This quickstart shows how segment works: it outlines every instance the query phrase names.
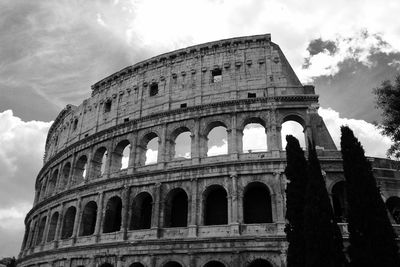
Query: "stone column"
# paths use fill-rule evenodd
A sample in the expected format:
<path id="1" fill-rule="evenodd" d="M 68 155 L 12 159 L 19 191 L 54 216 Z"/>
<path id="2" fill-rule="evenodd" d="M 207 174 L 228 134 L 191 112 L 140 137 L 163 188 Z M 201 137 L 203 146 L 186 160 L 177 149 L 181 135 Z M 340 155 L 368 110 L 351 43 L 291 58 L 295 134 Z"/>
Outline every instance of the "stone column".
<path id="1" fill-rule="evenodd" d="M 109 142 L 112 144 L 108 144 L 107 151 L 107 157 L 105 165 L 105 169 L 103 175 L 104 176 L 105 174 L 106 178 L 109 178 L 111 173 L 112 160 L 112 156 L 114 148 L 114 139 L 113 139 Z"/>
<path id="2" fill-rule="evenodd" d="M 195 179 L 191 179 L 191 205 L 190 212 L 189 233 L 189 237 L 196 237 L 197 235 L 197 211 L 198 191 L 198 183 L 197 178 L 193 178 Z"/>
<path id="3" fill-rule="evenodd" d="M 271 196 L 271 200 L 274 198 L 274 204 L 272 204 L 276 207 L 276 211 L 274 219 L 276 222 L 280 222 L 284 223 L 285 221 L 284 211 L 285 207 L 284 194 L 284 188 L 282 188 L 282 172 L 278 171 L 274 173 L 273 172 L 275 183 L 280 186 L 278 187 L 274 193 L 274 197 Z"/>
<path id="4" fill-rule="evenodd" d="M 61 203 L 61 207 L 60 209 L 59 216 L 56 228 L 54 240 L 54 245 L 56 249 L 58 247 L 58 243 L 61 238 L 62 226 L 64 214 L 64 211 L 65 203 Z"/>
<path id="5" fill-rule="evenodd" d="M 238 218 L 238 197 L 237 178 L 238 176 L 236 172 L 234 172 L 230 174 L 230 176 L 232 185 L 231 200 L 231 218 L 230 222 L 231 226 L 231 230 L 233 234 L 238 235 L 240 234 L 240 226 Z"/>
<path id="6" fill-rule="evenodd" d="M 128 223 L 129 205 L 130 187 L 129 187 L 125 185 L 123 191 L 122 196 L 123 200 L 122 209 L 122 223 L 123 239 L 126 240 L 127 240 L 128 225 Z"/>
<path id="7" fill-rule="evenodd" d="M 136 167 L 136 162 L 137 144 L 137 134 L 136 131 L 133 135 L 133 139 L 131 143 L 131 147 L 130 154 L 129 158 L 128 169 L 127 173 L 129 174 L 133 174 Z"/>
<path id="8" fill-rule="evenodd" d="M 102 190 L 98 195 L 98 201 L 97 199 L 98 205 L 98 206 L 96 218 L 96 222 L 95 229 L 94 233 L 96 237 L 96 244 L 99 240 L 101 228 L 101 224 L 103 216 L 103 209 L 104 193 Z"/>
<path id="9" fill-rule="evenodd" d="M 237 131 L 237 120 L 236 113 L 232 113 L 231 116 L 231 127 L 230 136 L 228 133 L 228 154 L 232 155 L 231 156 L 231 159 L 238 159 L 239 148 L 238 144 Z"/>
<path id="10" fill-rule="evenodd" d="M 195 118 L 194 131 L 195 132 L 191 134 L 191 152 L 192 164 L 199 164 L 200 158 L 200 120 L 197 118 Z"/>
<path id="11" fill-rule="evenodd" d="M 159 223 L 160 213 L 160 207 L 161 187 L 161 183 L 158 183 L 154 185 L 153 191 L 154 201 L 153 200 L 152 214 L 151 227 L 155 233 L 155 237 L 158 238 L 159 233 L 160 221 Z"/>
<path id="12" fill-rule="evenodd" d="M 123 267 L 123 256 L 119 255 L 118 254 L 117 259 L 116 267 Z"/>
<path id="13" fill-rule="evenodd" d="M 167 131 L 167 126 L 168 125 L 164 124 L 162 126 L 162 131 L 158 141 L 158 151 L 157 162 L 159 163 L 158 168 L 164 168 L 165 163 L 166 164 L 168 157 L 167 152 L 168 154 L 167 147 L 167 135 L 166 137 Z"/>
<path id="14" fill-rule="evenodd" d="M 47 217 L 46 221 L 46 225 L 44 229 L 42 244 L 44 245 L 47 241 L 47 238 L 50 225 L 51 221 L 50 214 L 51 216 L 51 209 L 48 209 L 47 212 L 46 219 Z"/>
<path id="15" fill-rule="evenodd" d="M 72 239 L 73 245 L 76 241 L 76 240 L 78 232 L 80 222 L 81 214 L 81 197 L 78 197 L 77 202 L 76 209 L 76 213 L 74 222 L 74 226 L 72 235 Z"/>

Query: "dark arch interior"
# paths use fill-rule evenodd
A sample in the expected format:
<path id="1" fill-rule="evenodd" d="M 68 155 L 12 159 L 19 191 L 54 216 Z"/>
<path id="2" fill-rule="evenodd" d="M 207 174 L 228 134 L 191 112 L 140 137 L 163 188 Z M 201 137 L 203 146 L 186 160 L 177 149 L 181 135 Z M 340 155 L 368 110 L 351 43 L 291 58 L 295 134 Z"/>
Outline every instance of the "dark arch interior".
<path id="1" fill-rule="evenodd" d="M 64 188 L 68 183 L 68 180 L 70 172 L 71 166 L 71 165 L 68 161 L 68 164 L 67 162 L 63 168 L 62 173 L 62 180 L 61 182 Z"/>
<path id="2" fill-rule="evenodd" d="M 43 238 L 44 231 L 46 224 L 47 218 L 45 217 L 43 217 L 40 222 L 38 231 L 38 235 L 36 241 L 36 245 L 40 244 L 42 242 Z"/>
<path id="3" fill-rule="evenodd" d="M 125 149 L 125 148 L 129 147 L 130 150 L 131 148 L 130 143 L 128 140 L 124 140 L 120 142 L 119 142 L 115 149 L 113 154 L 112 155 L 112 170 L 114 171 L 118 171 L 122 169 L 122 161 L 124 156 L 123 153 Z"/>
<path id="4" fill-rule="evenodd" d="M 206 194 L 205 202 L 205 206 L 204 217 L 205 215 L 204 224 L 207 225 L 220 225 L 227 224 L 228 222 L 227 198 L 227 193 L 225 189 L 221 186 L 211 186 Z"/>
<path id="5" fill-rule="evenodd" d="M 340 181 L 335 184 L 332 189 L 332 199 L 335 218 L 337 222 L 346 222 L 347 220 L 347 198 L 345 190 L 345 183 L 344 181 Z"/>
<path id="6" fill-rule="evenodd" d="M 84 155 L 78 159 L 78 160 L 75 167 L 75 183 L 80 183 L 85 178 L 84 176 L 86 168 L 87 162 L 87 157 Z"/>
<path id="7" fill-rule="evenodd" d="M 52 215 L 50 222 L 49 233 L 48 231 L 47 240 L 49 242 L 54 240 L 55 236 L 56 229 L 59 216 L 59 214 L 60 213 L 56 212 Z"/>
<path id="8" fill-rule="evenodd" d="M 177 262 L 173 261 L 171 261 L 165 264 L 164 265 L 163 267 L 182 267 L 182 265 Z"/>
<path id="9" fill-rule="evenodd" d="M 57 181 L 58 175 L 58 170 L 55 170 L 49 182 L 49 193 L 50 195 L 54 193 L 54 191 L 56 188 Z"/>
<path id="10" fill-rule="evenodd" d="M 386 206 L 389 211 L 391 214 L 396 224 L 400 224 L 400 198 L 398 197 L 389 197 L 386 202 Z"/>
<path id="11" fill-rule="evenodd" d="M 74 224 L 76 213 L 76 208 L 72 206 L 67 209 L 67 210 L 64 217 L 62 230 L 61 239 L 66 239 L 71 237 L 73 232 Z"/>
<path id="12" fill-rule="evenodd" d="M 96 202 L 92 201 L 91 201 L 86 204 L 84 209 L 82 215 L 80 230 L 80 236 L 84 236 L 91 235 L 94 233 L 96 223 L 97 213 L 97 206 Z"/>
<path id="13" fill-rule="evenodd" d="M 102 175 L 102 169 L 104 168 L 103 163 L 103 158 L 106 154 L 107 157 L 107 149 L 104 147 L 100 147 L 102 148 L 97 149 L 93 157 L 92 162 L 93 177 L 96 177 Z"/>
<path id="14" fill-rule="evenodd" d="M 263 183 L 255 182 L 248 185 L 245 191 L 243 200 L 244 218 L 244 223 L 268 223 L 272 222 L 272 218 L 271 201 L 270 193 L 267 187 Z"/>
<path id="15" fill-rule="evenodd" d="M 115 267 L 111 264 L 106 262 L 106 263 L 101 264 L 100 267 Z"/>
<path id="16" fill-rule="evenodd" d="M 144 265 L 138 262 L 132 264 L 128 267 L 146 267 Z"/>
<path id="17" fill-rule="evenodd" d="M 145 229 L 150 229 L 151 225 L 152 205 L 153 201 L 151 196 L 149 193 L 143 192 L 136 196 L 132 203 L 132 212 L 130 226 L 130 230 Z"/>
<path id="18" fill-rule="evenodd" d="M 122 203 L 120 198 L 116 196 L 110 199 L 107 204 L 106 209 L 104 223 L 103 232 L 105 233 L 109 233 L 119 231 L 121 226 L 121 217 Z"/>
<path id="19" fill-rule="evenodd" d="M 174 189 L 168 194 L 166 203 L 165 214 L 165 227 L 187 227 L 188 205 L 188 197 L 185 191 L 179 188 L 180 189 Z"/>
<path id="20" fill-rule="evenodd" d="M 208 263 L 203 266 L 205 267 L 224 267 L 226 266 L 222 263 L 218 261 L 212 261 L 208 262 Z"/>
<path id="21" fill-rule="evenodd" d="M 267 260 L 261 259 L 257 259 L 253 261 L 247 266 L 250 267 L 273 267 Z"/>

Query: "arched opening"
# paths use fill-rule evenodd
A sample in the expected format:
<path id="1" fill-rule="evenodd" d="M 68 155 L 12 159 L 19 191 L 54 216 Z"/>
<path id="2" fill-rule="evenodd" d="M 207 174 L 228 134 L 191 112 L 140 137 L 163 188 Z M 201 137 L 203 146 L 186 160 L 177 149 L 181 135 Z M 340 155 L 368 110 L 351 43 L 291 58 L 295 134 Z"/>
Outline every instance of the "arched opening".
<path id="1" fill-rule="evenodd" d="M 204 225 L 222 225 L 228 223 L 228 213 L 227 192 L 222 186 L 218 185 L 213 185 L 208 187 L 205 193 L 204 214 Z"/>
<path id="2" fill-rule="evenodd" d="M 35 222 L 33 223 L 32 232 L 29 233 L 27 244 L 27 248 L 28 248 L 32 247 L 34 243 L 33 241 L 34 235 L 36 228 L 37 222 Z"/>
<path id="3" fill-rule="evenodd" d="M 158 150 L 159 140 L 158 136 L 154 133 L 149 133 L 143 138 L 140 147 L 139 145 L 139 149 L 141 149 L 140 154 L 140 163 L 143 165 L 148 165 L 157 163 L 158 157 Z"/>
<path id="4" fill-rule="evenodd" d="M 184 158 L 188 159 L 191 158 L 191 132 L 189 131 L 184 131 L 179 134 L 175 139 L 174 144 L 174 158 Z"/>
<path id="5" fill-rule="evenodd" d="M 122 203 L 121 199 L 117 196 L 113 196 L 115 197 L 110 198 L 107 204 L 106 209 L 104 222 L 103 233 L 108 233 L 120 231 L 121 225 L 121 217 Z"/>
<path id="6" fill-rule="evenodd" d="M 217 124 L 217 126 L 213 127 L 209 132 L 207 136 L 207 156 L 213 156 L 227 154 L 228 152 L 228 143 L 227 128 L 221 124 Z"/>
<path id="7" fill-rule="evenodd" d="M 346 222 L 347 220 L 347 198 L 345 188 L 345 183 L 344 181 L 340 181 L 335 184 L 332 188 L 332 198 L 334 214 L 337 223 L 338 222 Z"/>
<path id="8" fill-rule="evenodd" d="M 61 236 L 61 239 L 66 239 L 71 237 L 73 233 L 75 217 L 76 215 L 76 208 L 73 206 L 72 206 L 68 208 L 66 212 L 63 220 L 63 224 Z"/>
<path id="9" fill-rule="evenodd" d="M 101 263 L 100 267 L 115 267 L 110 263 L 106 262 L 102 264 Z"/>
<path id="10" fill-rule="evenodd" d="M 40 222 L 38 230 L 38 234 L 37 237 L 35 246 L 36 245 L 42 244 L 41 243 L 43 239 L 44 230 L 46 225 L 47 217 L 43 217 Z"/>
<path id="11" fill-rule="evenodd" d="M 86 204 L 82 213 L 82 216 L 79 235 L 81 236 L 85 236 L 92 235 L 94 232 L 96 223 L 97 213 L 97 205 L 95 201 L 91 201 Z"/>
<path id="12" fill-rule="evenodd" d="M 106 164 L 108 155 L 107 149 L 104 147 L 100 147 L 102 148 L 97 149 L 95 153 L 94 154 L 92 161 L 92 173 L 94 178 L 96 178 L 102 176 L 105 172 L 106 168 Z"/>
<path id="13" fill-rule="evenodd" d="M 40 194 L 40 198 L 43 199 L 45 199 L 47 195 L 47 179 L 46 179 L 47 177 L 43 179 L 42 182 L 42 186 Z"/>
<path id="14" fill-rule="evenodd" d="M 166 198 L 165 207 L 165 221 L 164 223 L 165 227 L 187 227 L 188 211 L 188 197 L 186 193 L 183 189 L 179 188 L 175 188 L 169 192 Z"/>
<path id="15" fill-rule="evenodd" d="M 112 156 L 112 162 L 111 167 L 114 172 L 128 168 L 130 155 L 131 151 L 131 145 L 129 141 L 128 140 L 124 140 L 120 142 L 119 142 L 116 147 Z"/>
<path id="16" fill-rule="evenodd" d="M 58 170 L 55 170 L 52 175 L 49 181 L 48 190 L 49 194 L 48 195 L 50 196 L 54 194 L 56 190 L 56 189 L 58 174 L 59 173 Z"/>
<path id="17" fill-rule="evenodd" d="M 400 224 L 400 198 L 395 196 L 391 197 L 389 197 L 386 202 L 386 206 L 393 218 L 396 224 Z"/>
<path id="18" fill-rule="evenodd" d="M 76 163 L 75 170 L 75 176 L 74 174 L 75 180 L 75 184 L 79 184 L 84 181 L 85 178 L 86 180 L 87 168 L 87 157 L 84 155 L 82 155 L 78 160 Z"/>
<path id="19" fill-rule="evenodd" d="M 142 192 L 135 197 L 132 203 L 132 211 L 130 225 L 130 230 L 146 229 L 150 229 L 151 228 L 151 224 L 152 208 L 153 200 L 150 194 L 146 192 Z"/>
<path id="20" fill-rule="evenodd" d="M 134 262 L 136 263 L 132 263 L 129 267 L 146 267 L 144 265 L 138 262 Z"/>
<path id="21" fill-rule="evenodd" d="M 68 181 L 70 173 L 71 167 L 71 163 L 69 162 L 67 162 L 64 166 L 62 170 L 62 178 L 60 184 L 62 189 L 65 189 L 68 183 Z"/>
<path id="22" fill-rule="evenodd" d="M 281 135 L 282 149 L 285 150 L 287 142 L 286 141 L 286 135 L 291 135 L 298 139 L 300 145 L 304 150 L 306 147 L 306 140 L 304 132 L 303 124 L 301 118 L 300 118 L 296 116 L 287 116 L 281 126 Z"/>
<path id="23" fill-rule="evenodd" d="M 271 198 L 270 193 L 268 188 L 265 184 L 258 182 L 252 182 L 245 188 L 244 192 L 243 203 L 243 207 L 244 223 L 248 224 L 255 223 L 272 223 L 272 213 Z"/>
<path id="24" fill-rule="evenodd" d="M 73 130 L 75 131 L 77 129 L 78 123 L 78 119 L 75 119 L 73 125 Z"/>
<path id="25" fill-rule="evenodd" d="M 203 266 L 205 267 L 224 267 L 226 266 L 222 263 L 218 261 L 212 261 L 208 262 L 208 263 Z"/>
<path id="26" fill-rule="evenodd" d="M 163 265 L 163 267 L 181 267 L 183 266 L 179 263 L 174 261 L 170 261 Z"/>
<path id="27" fill-rule="evenodd" d="M 266 261 L 268 260 L 261 259 L 257 259 L 253 261 L 247 266 L 250 267 L 273 267 L 270 262 Z"/>
<path id="28" fill-rule="evenodd" d="M 59 217 L 59 213 L 57 212 L 56 212 L 51 216 L 50 223 L 50 224 L 47 237 L 47 242 L 53 241 L 55 237 L 56 230 Z"/>
<path id="29" fill-rule="evenodd" d="M 243 130 L 242 144 L 243 148 L 243 153 L 262 152 L 268 150 L 267 141 L 267 136 L 265 127 L 265 123 L 261 120 L 257 118 L 252 118 L 245 126 Z"/>

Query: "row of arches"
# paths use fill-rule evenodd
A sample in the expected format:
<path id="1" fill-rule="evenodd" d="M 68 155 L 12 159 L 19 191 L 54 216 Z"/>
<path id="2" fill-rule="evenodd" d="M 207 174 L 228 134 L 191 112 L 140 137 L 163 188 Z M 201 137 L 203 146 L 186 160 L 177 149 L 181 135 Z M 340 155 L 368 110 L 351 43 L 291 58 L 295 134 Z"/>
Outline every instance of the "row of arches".
<path id="1" fill-rule="evenodd" d="M 331 197 L 334 214 L 336 221 L 344 223 L 347 222 L 348 214 L 348 206 L 346 193 L 345 188 L 345 181 L 339 181 L 333 185 L 331 192 Z M 391 196 L 385 201 L 386 207 L 393 223 L 400 224 L 400 197 L 395 196 Z"/>
<path id="2" fill-rule="evenodd" d="M 42 179 L 42 182 L 37 184 L 36 192 L 36 200 L 40 200 L 68 187 L 79 184 L 86 181 L 100 178 L 107 172 L 111 173 L 126 169 L 135 164 L 139 166 L 154 164 L 159 161 L 161 139 L 156 132 L 150 132 L 141 137 L 133 150 L 130 140 L 122 140 L 116 145 L 114 149 L 110 149 L 105 146 L 99 146 L 95 148 L 94 153 L 89 153 L 78 155 L 75 159 L 64 162 L 62 166 L 54 169 L 46 174 L 46 179 Z M 265 121 L 259 118 L 252 118 L 245 121 L 243 130 L 238 132 L 238 138 L 241 139 L 240 143 L 242 153 L 262 152 L 269 150 L 268 141 L 267 130 Z M 188 159 L 194 156 L 192 152 L 196 142 L 193 134 L 188 127 L 182 126 L 171 132 L 171 138 L 166 140 L 165 148 L 169 159 Z M 229 149 L 228 138 L 229 131 L 226 124 L 220 121 L 210 123 L 207 128 L 204 144 L 199 147 L 208 147 L 204 152 L 204 156 L 213 156 L 227 154 Z M 291 118 L 282 124 L 282 129 L 283 137 L 289 133 L 298 137 L 301 144 L 305 147 L 304 127 L 297 121 L 301 122 L 300 118 L 296 120 Z M 282 138 L 282 142 L 285 146 L 285 138 Z M 131 161 L 131 157 L 136 157 L 137 159 Z"/>
<path id="3" fill-rule="evenodd" d="M 247 267 L 273 267 L 271 263 L 267 260 L 260 258 L 259 258 L 252 260 L 250 263 L 245 265 Z M 205 267 L 226 267 L 227 265 L 217 260 L 211 260 L 205 264 L 201 266 Z M 177 261 L 169 261 L 163 264 L 162 263 L 162 267 L 182 267 L 185 266 Z M 135 262 L 131 264 L 130 263 L 129 267 L 144 267 L 146 266 L 139 262 Z M 114 267 L 112 264 L 108 263 L 104 263 L 99 267 Z M 82 267 L 84 266 L 79 266 Z"/>
<path id="4" fill-rule="evenodd" d="M 67 239 L 73 237 L 75 231 L 77 236 L 88 236 L 96 234 L 96 228 L 98 228 L 97 232 L 100 233 L 100 226 L 102 229 L 102 233 L 110 233 L 120 231 L 122 227 L 123 207 L 123 202 L 120 196 L 114 195 L 108 199 L 103 210 L 99 207 L 97 202 L 93 200 L 88 201 L 82 206 L 82 210 L 78 215 L 77 208 L 73 205 L 67 207 L 62 216 L 58 211 L 54 212 L 49 219 L 45 216 L 41 218 L 37 226 L 34 225 L 32 233 L 37 233 L 34 243 L 35 234 L 32 234 L 26 244 L 26 248 L 41 244 L 45 242 L 50 242 L 57 239 L 57 229 L 60 228 L 59 239 Z M 273 223 L 272 212 L 271 195 L 268 187 L 264 183 L 256 181 L 257 182 L 251 182 L 244 188 L 242 201 L 243 213 L 243 222 L 246 224 L 259 223 Z M 189 212 L 190 196 L 181 186 L 173 189 L 166 193 L 162 203 L 163 216 L 162 227 L 166 228 L 173 227 L 188 227 L 190 215 Z M 226 189 L 222 185 L 214 184 L 208 186 L 202 194 L 203 217 L 202 222 L 203 225 L 228 225 L 228 197 Z M 154 206 L 155 202 L 153 197 L 148 191 L 142 191 L 136 195 L 129 201 L 128 214 L 129 220 L 126 227 L 130 230 L 150 229 L 154 224 L 155 216 L 160 216 L 154 213 Z M 46 235 L 44 229 L 48 229 Z M 45 224 L 49 224 L 47 228 Z"/>

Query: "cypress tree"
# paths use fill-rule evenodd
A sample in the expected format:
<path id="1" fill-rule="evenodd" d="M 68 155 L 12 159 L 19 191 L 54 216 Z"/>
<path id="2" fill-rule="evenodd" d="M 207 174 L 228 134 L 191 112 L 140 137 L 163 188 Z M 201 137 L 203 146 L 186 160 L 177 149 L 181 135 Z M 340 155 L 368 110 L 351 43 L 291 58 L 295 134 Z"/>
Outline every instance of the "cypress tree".
<path id="1" fill-rule="evenodd" d="M 304 213 L 304 231 L 306 248 L 305 259 L 307 267 L 335 267 L 344 266 L 345 258 L 343 252 L 343 245 L 341 235 L 338 226 L 334 220 L 334 215 L 322 173 L 319 161 L 317 157 L 315 147 L 309 142 L 308 184 L 306 189 Z"/>
<path id="2" fill-rule="evenodd" d="M 346 126 L 341 126 L 341 147 L 344 173 L 346 181 L 347 199 L 349 207 L 348 221 L 349 237 L 350 241 L 349 254 L 352 267 L 362 267 L 366 266 L 377 267 L 400 267 L 400 261 L 394 232 L 386 212 L 385 205 L 380 195 L 372 170 L 371 165 L 364 155 L 364 150 L 350 128 Z"/>
<path id="3" fill-rule="evenodd" d="M 300 146 L 299 141 L 291 135 L 287 135 L 286 138 L 287 142 L 286 149 L 287 165 L 285 169 L 285 174 L 289 182 L 286 189 L 286 215 L 287 223 L 285 229 L 287 236 L 287 240 L 289 243 L 287 255 L 287 267 L 305 267 L 305 251 L 304 228 L 304 200 L 307 183 L 307 163 L 304 154 L 304 152 Z"/>

